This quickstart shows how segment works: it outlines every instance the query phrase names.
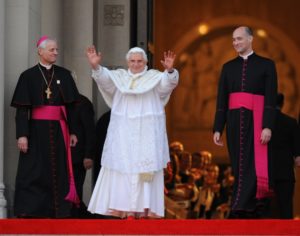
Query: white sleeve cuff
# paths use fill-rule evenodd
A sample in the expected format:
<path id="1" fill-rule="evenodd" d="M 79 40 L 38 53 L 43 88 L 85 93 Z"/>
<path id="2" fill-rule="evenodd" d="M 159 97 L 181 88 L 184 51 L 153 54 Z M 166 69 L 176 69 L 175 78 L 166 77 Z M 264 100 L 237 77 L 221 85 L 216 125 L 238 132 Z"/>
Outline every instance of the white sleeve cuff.
<path id="1" fill-rule="evenodd" d="M 101 73 L 102 73 L 102 68 L 99 64 L 97 68 L 98 69 L 92 69 L 92 77 L 95 78 L 99 78 Z"/>

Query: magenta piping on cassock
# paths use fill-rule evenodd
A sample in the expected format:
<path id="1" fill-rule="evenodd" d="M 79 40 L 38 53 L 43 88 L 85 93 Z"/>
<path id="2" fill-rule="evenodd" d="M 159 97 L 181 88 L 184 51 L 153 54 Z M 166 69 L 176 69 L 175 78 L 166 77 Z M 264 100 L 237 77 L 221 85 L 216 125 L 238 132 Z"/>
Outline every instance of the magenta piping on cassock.
<path id="1" fill-rule="evenodd" d="M 65 143 L 65 145 L 67 156 L 68 171 L 69 181 L 69 192 L 65 198 L 65 200 L 67 200 L 73 203 L 77 206 L 79 206 L 80 200 L 77 194 L 74 178 L 73 170 L 72 165 L 72 161 L 70 143 L 70 139 L 68 127 L 66 121 L 67 121 L 67 117 L 66 110 L 64 106 L 40 106 L 32 109 L 32 113 L 31 115 L 32 119 L 39 120 L 58 120 L 60 123 Z"/>
<path id="2" fill-rule="evenodd" d="M 261 144 L 260 138 L 261 136 L 264 105 L 264 96 L 258 95 L 242 92 L 237 92 L 229 94 L 229 109 L 234 109 L 245 108 L 253 111 L 254 135 L 254 150 L 255 168 L 257 179 L 257 185 L 256 198 L 260 199 L 263 198 L 268 197 L 272 195 L 272 191 L 269 187 L 268 168 L 268 145 L 264 144 Z"/>

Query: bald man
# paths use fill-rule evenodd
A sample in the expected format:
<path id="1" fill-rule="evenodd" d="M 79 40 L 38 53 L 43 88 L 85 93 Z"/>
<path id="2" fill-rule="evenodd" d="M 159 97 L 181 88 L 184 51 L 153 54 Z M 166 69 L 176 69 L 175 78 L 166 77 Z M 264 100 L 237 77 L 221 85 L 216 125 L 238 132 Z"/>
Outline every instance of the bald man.
<path id="1" fill-rule="evenodd" d="M 274 128 L 277 88 L 277 75 L 275 65 L 272 60 L 260 56 L 255 53 L 252 48 L 253 36 L 252 30 L 246 26 L 242 26 L 234 29 L 232 37 L 233 46 L 239 56 L 224 64 L 222 70 L 219 82 L 216 111 L 213 132 L 213 140 L 216 145 L 223 146 L 223 142 L 221 138 L 222 133 L 226 124 L 227 146 L 235 179 L 230 218 L 260 218 L 264 208 L 264 203 L 266 199 L 272 195 L 269 167 L 269 142 L 272 136 L 272 129 Z"/>

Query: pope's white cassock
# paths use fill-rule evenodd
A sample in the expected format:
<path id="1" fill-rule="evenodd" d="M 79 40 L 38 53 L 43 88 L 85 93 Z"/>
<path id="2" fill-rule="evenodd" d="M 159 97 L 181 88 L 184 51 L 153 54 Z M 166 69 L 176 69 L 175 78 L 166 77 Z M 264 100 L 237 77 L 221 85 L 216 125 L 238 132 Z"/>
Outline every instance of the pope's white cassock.
<path id="1" fill-rule="evenodd" d="M 147 66 L 143 72 L 137 74 L 133 74 L 128 70 L 120 69 L 111 71 L 104 67 L 100 66 L 97 70 L 92 70 L 92 76 L 96 82 L 101 93 L 108 106 L 111 107 L 111 117 L 106 139 L 103 150 L 101 163 L 102 167 L 93 192 L 88 208 L 89 211 L 93 213 L 123 217 L 127 216 L 129 212 L 139 213 L 143 213 L 145 209 L 149 209 L 149 216 L 156 217 L 164 217 L 164 184 L 163 169 L 169 161 L 169 151 L 166 127 L 165 106 L 169 99 L 171 93 L 178 83 L 179 76 L 176 69 L 171 74 L 166 71 L 162 72 L 155 70 L 147 70 Z M 153 172 L 154 175 L 152 181 L 146 181 L 141 177 Z"/>

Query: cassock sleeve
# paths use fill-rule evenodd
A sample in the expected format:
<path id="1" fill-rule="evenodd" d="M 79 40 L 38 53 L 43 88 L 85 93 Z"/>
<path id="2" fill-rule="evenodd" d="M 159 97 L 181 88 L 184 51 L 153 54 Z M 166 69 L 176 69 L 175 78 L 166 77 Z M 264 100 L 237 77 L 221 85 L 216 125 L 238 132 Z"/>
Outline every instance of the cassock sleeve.
<path id="1" fill-rule="evenodd" d="M 29 106 L 31 105 L 30 92 L 30 87 L 28 84 L 29 82 L 28 77 L 26 80 L 26 76 L 24 72 L 20 75 L 20 76 L 14 92 L 13 97 L 11 102 L 11 106 L 16 107 L 25 106 Z"/>
<path id="2" fill-rule="evenodd" d="M 276 106 L 277 86 L 277 74 L 274 62 L 268 59 L 266 68 L 265 89 L 265 97 L 264 106 L 263 123 L 263 127 L 261 128 L 265 128 L 274 129 L 276 112 Z"/>
<path id="3" fill-rule="evenodd" d="M 79 100 L 79 93 L 76 85 L 72 75 L 70 71 L 65 69 L 61 67 L 55 66 L 56 69 L 62 79 L 61 79 L 60 83 L 60 87 L 59 87 L 65 104 L 69 104 L 74 102 L 78 102 Z"/>
<path id="4" fill-rule="evenodd" d="M 79 115 L 82 123 L 85 137 L 85 154 L 84 158 L 94 159 L 95 153 L 96 132 L 94 117 L 94 111 L 92 103 L 89 101 L 87 99 L 81 107 L 81 110 Z"/>
<path id="5" fill-rule="evenodd" d="M 111 111 L 109 109 L 109 111 L 103 114 L 98 120 L 96 124 L 96 129 L 95 127 L 96 133 L 96 146 L 95 163 L 96 165 L 101 163 L 101 161 L 102 153 L 106 137 L 109 124 L 110 120 Z"/>
<path id="6" fill-rule="evenodd" d="M 17 140 L 19 137 L 25 137 L 23 136 L 29 137 L 29 119 L 28 114 L 29 116 L 29 111 L 30 109 L 26 107 L 17 107 L 15 121 L 16 119 L 16 136 Z"/>
<path id="7" fill-rule="evenodd" d="M 296 120 L 295 119 L 294 126 L 294 127 L 292 131 L 293 133 L 292 132 L 293 138 L 292 136 L 293 153 L 294 157 L 300 156 L 300 129 L 299 125 L 298 125 Z"/>
<path id="8" fill-rule="evenodd" d="M 219 132 L 222 134 L 223 131 L 226 123 L 227 112 L 228 108 L 228 103 L 229 95 L 228 90 L 226 73 L 225 66 L 223 66 L 221 74 L 219 81 L 216 108 L 215 118 L 214 123 L 213 132 Z"/>
<path id="9" fill-rule="evenodd" d="M 75 123 L 76 111 L 75 107 L 78 102 L 74 103 L 67 104 L 65 105 L 67 114 L 67 121 L 69 129 L 69 133 L 71 134 L 75 134 L 76 136 Z"/>

